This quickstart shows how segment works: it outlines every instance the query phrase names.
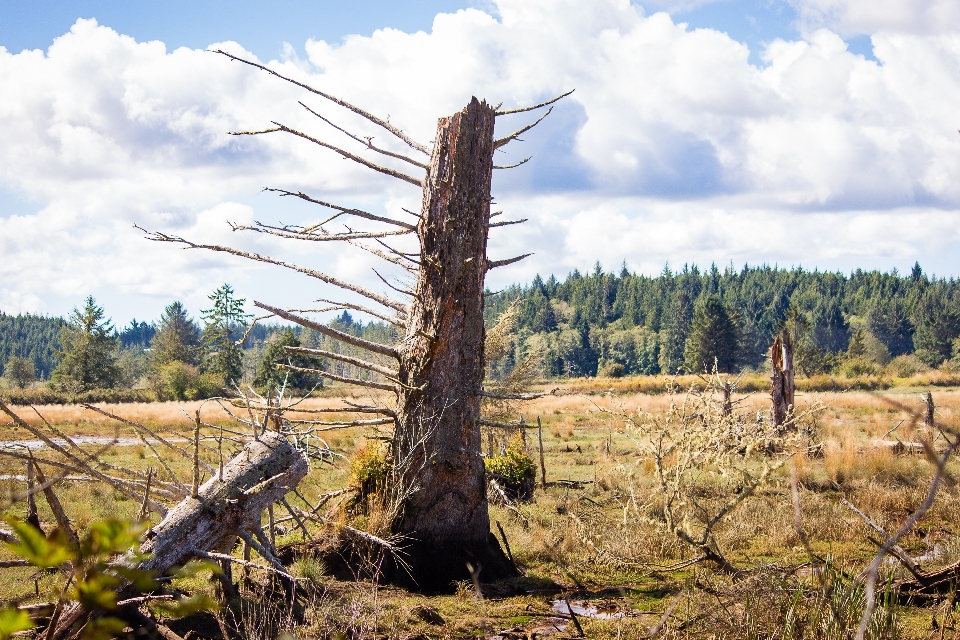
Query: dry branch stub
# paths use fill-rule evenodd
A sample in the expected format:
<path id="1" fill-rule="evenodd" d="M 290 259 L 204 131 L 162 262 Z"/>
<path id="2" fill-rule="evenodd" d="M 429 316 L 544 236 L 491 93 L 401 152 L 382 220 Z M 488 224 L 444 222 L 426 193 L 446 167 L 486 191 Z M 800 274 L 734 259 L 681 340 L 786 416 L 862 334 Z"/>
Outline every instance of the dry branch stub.
<path id="1" fill-rule="evenodd" d="M 420 268 L 408 317 L 406 337 L 402 344 L 399 371 L 400 388 L 394 450 L 398 514 L 392 531 L 407 538 L 405 552 L 410 572 L 397 572 L 393 582 L 427 591 L 451 590 L 453 582 L 472 578 L 467 563 L 480 569 L 484 581 L 517 575 L 490 529 L 479 423 L 481 399 L 480 392 L 485 374 L 483 308 L 484 277 L 489 266 L 486 254 L 493 162 L 495 109 L 474 97 L 465 109 L 439 121 L 435 145 L 424 182 L 422 209 L 417 233 L 421 241 Z"/>

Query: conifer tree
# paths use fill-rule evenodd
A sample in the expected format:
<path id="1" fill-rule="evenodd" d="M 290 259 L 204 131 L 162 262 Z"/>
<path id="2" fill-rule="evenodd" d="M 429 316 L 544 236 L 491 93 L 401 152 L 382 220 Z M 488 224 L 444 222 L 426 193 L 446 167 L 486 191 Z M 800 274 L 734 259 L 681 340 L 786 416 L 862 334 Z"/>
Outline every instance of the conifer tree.
<path id="1" fill-rule="evenodd" d="M 192 365 L 196 364 L 197 352 L 200 336 L 200 329 L 189 316 L 182 302 L 176 301 L 166 307 L 160 319 L 159 328 L 151 343 L 151 360 L 154 367 L 159 367 L 171 362 L 181 362 Z"/>
<path id="2" fill-rule="evenodd" d="M 210 308 L 201 312 L 205 325 L 201 339 L 201 349 L 202 355 L 200 366 L 203 373 L 214 373 L 222 376 L 226 385 L 231 386 L 239 382 L 243 374 L 242 352 L 235 341 L 241 336 L 244 324 L 249 317 L 244 310 L 245 298 L 235 298 L 233 287 L 228 284 L 224 284 L 208 297 L 214 305 Z"/>
<path id="3" fill-rule="evenodd" d="M 62 388 L 74 391 L 113 387 L 119 379 L 119 370 L 116 364 L 116 356 L 119 340 L 110 319 L 105 318 L 104 308 L 97 306 L 93 296 L 87 296 L 83 310 L 75 308 L 68 320 L 68 324 L 61 330 L 62 360 L 52 374 L 52 381 Z"/>
<path id="4" fill-rule="evenodd" d="M 284 368 L 277 365 L 284 365 L 301 369 L 320 369 L 323 363 L 322 359 L 289 350 L 288 347 L 299 348 L 302 344 L 292 329 L 284 328 L 271 336 L 268 340 L 252 384 L 259 391 L 266 393 L 273 392 L 282 387 L 288 389 L 309 390 L 323 381 L 315 374 Z"/>
<path id="5" fill-rule="evenodd" d="M 738 333 L 737 328 L 726 306 L 718 295 L 710 294 L 701 298 L 695 306 L 690 333 L 686 341 L 684 351 L 684 368 L 689 372 L 712 371 L 715 364 L 718 371 L 724 373 L 732 372 L 736 368 L 738 351 Z"/>

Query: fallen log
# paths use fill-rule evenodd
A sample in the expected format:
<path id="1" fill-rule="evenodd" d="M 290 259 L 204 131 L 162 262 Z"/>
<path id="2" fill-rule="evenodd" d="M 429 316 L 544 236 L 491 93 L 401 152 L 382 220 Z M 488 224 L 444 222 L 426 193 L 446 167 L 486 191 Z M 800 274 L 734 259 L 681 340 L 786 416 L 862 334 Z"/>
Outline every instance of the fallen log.
<path id="1" fill-rule="evenodd" d="M 938 600 L 955 593 L 960 582 L 960 561 L 937 570 L 927 573 L 921 573 L 913 578 L 898 581 L 893 584 L 893 590 L 899 595 L 900 602 L 909 602 L 915 604 L 924 604 L 931 600 Z"/>
<path id="2" fill-rule="evenodd" d="M 136 569 L 154 571 L 159 577 L 193 559 L 208 557 L 211 552 L 229 554 L 237 538 L 259 530 L 262 512 L 275 502 L 279 501 L 298 484 L 308 471 L 307 457 L 291 445 L 285 436 L 275 432 L 265 432 L 255 440 L 246 444 L 239 454 L 224 466 L 221 478 L 218 473 L 197 489 L 196 496 L 189 496 L 168 511 L 161 522 L 146 533 L 140 551 L 150 556 L 138 565 Z M 72 637 L 91 615 L 80 604 L 73 604 L 60 618 L 54 633 L 46 635 L 53 640 Z M 131 585 L 121 589 L 121 595 L 127 597 L 135 594 Z"/>
<path id="3" fill-rule="evenodd" d="M 224 467 L 222 480 L 215 475 L 199 488 L 197 497 L 188 497 L 169 511 L 163 521 L 147 533 L 140 552 L 152 555 L 139 568 L 164 574 L 174 567 L 182 565 L 202 552 L 229 553 L 239 533 L 259 529 L 262 512 L 274 503 L 279 501 L 298 484 L 308 471 L 308 461 L 303 453 L 294 449 L 285 437 L 275 432 L 266 432 L 256 440 L 247 444 L 239 454 Z"/>

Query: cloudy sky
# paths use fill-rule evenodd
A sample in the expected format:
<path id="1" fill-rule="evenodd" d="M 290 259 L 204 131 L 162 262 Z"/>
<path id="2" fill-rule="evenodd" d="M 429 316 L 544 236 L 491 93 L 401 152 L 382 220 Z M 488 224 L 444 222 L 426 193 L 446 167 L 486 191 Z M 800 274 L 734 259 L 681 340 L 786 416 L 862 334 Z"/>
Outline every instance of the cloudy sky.
<path id="1" fill-rule="evenodd" d="M 493 231 L 492 258 L 534 251 L 532 259 L 490 273 L 490 287 L 601 265 L 654 274 L 665 266 L 760 263 L 846 271 L 857 268 L 907 269 L 917 260 L 929 274 L 960 276 L 960 12 L 954 0 L 492 0 L 231 2 L 174 0 L 165 2 L 0 2 L 0 311 L 62 315 L 92 293 L 117 322 L 156 318 L 167 303 L 181 298 L 196 314 L 216 285 L 230 281 L 241 296 L 298 308 L 335 293 L 305 277 L 226 256 L 149 242 L 133 225 L 278 256 L 386 291 L 372 271 L 376 259 L 350 247 L 298 244 L 230 230 L 227 221 L 306 224 L 322 220 L 323 210 L 261 191 L 264 186 L 305 191 L 314 197 L 395 217 L 420 206 L 417 188 L 373 173 L 300 139 L 280 134 L 245 139 L 226 135 L 230 130 L 263 128 L 276 120 L 347 147 L 354 143 L 298 106 L 298 99 L 339 124 L 401 152 L 404 146 L 350 113 L 264 73 L 206 50 L 221 47 L 389 118 L 419 141 L 431 141 L 437 118 L 460 109 L 473 95 L 509 107 L 527 105 L 575 88 L 546 121 L 497 156 L 502 165 L 533 155 L 525 166 L 495 174 L 497 208 L 530 222 Z M 527 124 L 529 114 L 499 118 L 504 132 Z"/>

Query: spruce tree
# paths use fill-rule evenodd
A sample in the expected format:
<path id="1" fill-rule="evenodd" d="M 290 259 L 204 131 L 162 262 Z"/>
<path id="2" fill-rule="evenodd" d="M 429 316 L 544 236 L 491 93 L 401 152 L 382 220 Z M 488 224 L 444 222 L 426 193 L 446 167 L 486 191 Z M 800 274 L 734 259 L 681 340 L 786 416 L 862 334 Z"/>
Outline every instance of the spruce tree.
<path id="1" fill-rule="evenodd" d="M 311 369 L 320 369 L 323 363 L 321 359 L 290 351 L 284 347 L 301 347 L 301 342 L 291 328 L 285 328 L 274 333 L 268 340 L 252 384 L 261 393 L 274 393 L 282 387 L 299 390 L 310 389 L 322 382 L 318 376 L 312 374 L 282 369 L 276 364 L 287 364 L 295 367 Z"/>
<path id="2" fill-rule="evenodd" d="M 242 352 L 235 341 L 241 337 L 244 324 L 249 317 L 244 311 L 245 298 L 235 298 L 232 286 L 225 284 L 208 297 L 213 303 L 212 307 L 201 312 L 205 325 L 201 339 L 202 358 L 200 363 L 201 371 L 222 376 L 226 385 L 231 386 L 239 382 L 243 374 Z"/>
<path id="3" fill-rule="evenodd" d="M 189 316 L 182 302 L 176 301 L 167 306 L 161 316 L 158 330 L 151 343 L 151 360 L 154 367 L 159 367 L 171 362 L 181 362 L 192 365 L 196 364 L 197 352 L 200 336 L 200 329 Z"/>
<path id="4" fill-rule="evenodd" d="M 738 333 L 737 328 L 726 306 L 718 295 L 712 294 L 700 298 L 695 306 L 690 333 L 686 341 L 684 351 L 684 367 L 687 372 L 695 372 L 712 371 L 715 364 L 718 372 L 727 373 L 733 372 L 737 364 L 738 346 Z"/>
<path id="5" fill-rule="evenodd" d="M 68 324 L 61 330 L 62 360 L 52 374 L 52 379 L 57 386 L 72 391 L 83 391 L 95 388 L 111 388 L 118 382 L 120 372 L 116 364 L 116 357 L 119 340 L 110 320 L 106 318 L 102 307 L 97 306 L 93 296 L 87 296 L 83 310 L 75 308 L 68 319 Z"/>

